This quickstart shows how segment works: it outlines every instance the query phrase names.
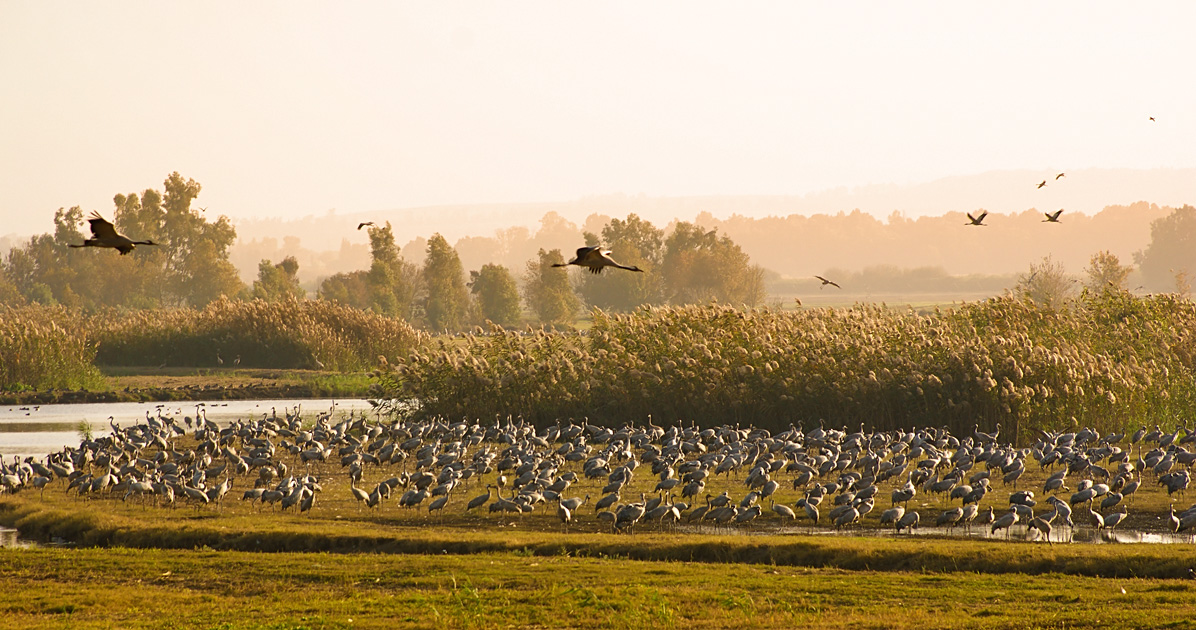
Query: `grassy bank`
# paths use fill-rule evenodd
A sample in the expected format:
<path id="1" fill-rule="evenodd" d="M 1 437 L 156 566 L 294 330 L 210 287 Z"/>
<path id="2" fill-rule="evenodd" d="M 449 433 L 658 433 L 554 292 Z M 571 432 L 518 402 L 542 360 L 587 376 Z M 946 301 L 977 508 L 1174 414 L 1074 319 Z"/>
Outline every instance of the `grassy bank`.
<path id="1" fill-rule="evenodd" d="M 130 366 L 126 367 L 105 367 L 98 371 L 98 381 L 84 389 L 53 389 L 0 392 L 0 405 L 101 402 L 121 402 L 260 399 L 345 397 L 368 397 L 373 379 L 363 372 L 335 372 L 312 370 L 252 369 L 228 368 L 172 368 Z"/>
<path id="2" fill-rule="evenodd" d="M 134 506 L 103 509 L 87 506 L 49 507 L 31 497 L 0 499 L 0 524 L 19 529 L 24 537 L 39 541 L 68 540 L 84 547 L 191 549 L 204 547 L 219 550 L 269 552 L 311 552 L 473 555 L 491 553 L 624 559 L 660 562 L 748 563 L 861 571 L 900 571 L 1044 574 L 1055 573 L 1096 577 L 1146 577 L 1168 579 L 1187 577 L 1189 567 L 1196 566 L 1196 548 L 1185 545 L 1047 545 L 1039 543 L 923 537 L 914 538 L 782 535 L 677 534 L 671 531 L 647 531 L 630 536 L 602 533 L 597 526 L 580 525 L 568 533 L 529 518 L 447 515 L 443 518 L 405 518 L 339 510 L 317 515 L 263 514 L 229 508 L 229 513 L 188 509 L 164 510 Z"/>
<path id="3" fill-rule="evenodd" d="M 1103 579 L 1053 574 L 1032 576 L 984 574 L 815 570 L 765 564 L 711 564 L 691 562 L 632 562 L 609 558 L 543 557 L 501 553 L 468 556 L 348 554 L 263 554 L 209 551 L 32 549 L 0 552 L 0 579 L 7 586 L 0 617 L 20 628 L 378 628 L 411 627 L 486 628 L 500 625 L 517 627 L 680 628 L 760 627 L 877 628 L 1182 627 L 1190 618 L 1190 603 L 1196 587 L 1192 581 L 1145 579 Z"/>

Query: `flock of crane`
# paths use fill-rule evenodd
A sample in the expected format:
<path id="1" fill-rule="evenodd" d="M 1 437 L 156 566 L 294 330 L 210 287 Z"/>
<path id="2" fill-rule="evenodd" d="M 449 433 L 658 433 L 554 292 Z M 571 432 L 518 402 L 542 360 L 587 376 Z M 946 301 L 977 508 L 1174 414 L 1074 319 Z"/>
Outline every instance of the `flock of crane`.
<path id="1" fill-rule="evenodd" d="M 514 514 L 524 523 L 582 525 L 623 533 L 645 528 L 722 528 L 805 522 L 812 527 L 891 527 L 898 533 L 927 525 L 950 529 L 983 527 L 988 535 L 1017 529 L 1050 543 L 1054 532 L 1067 541 L 1077 527 L 1111 530 L 1126 522 L 1128 502 L 1158 486 L 1172 498 L 1188 489 L 1196 431 L 1140 430 L 1132 435 L 1101 435 L 1090 429 L 1064 433 L 1041 433 L 1034 445 L 1021 449 L 999 442 L 999 431 L 956 437 L 945 429 L 880 432 L 791 428 L 776 434 L 757 428 L 637 425 L 615 428 L 571 421 L 540 428 L 509 418 L 486 423 L 442 420 L 387 420 L 350 415 L 337 420 L 329 410 L 304 420 L 298 409 L 219 426 L 207 420 L 201 404 L 194 417 L 173 413 L 146 414 L 145 421 L 123 428 L 110 420 L 112 433 L 40 458 L 29 457 L 0 465 L 0 492 L 15 493 L 59 488 L 80 500 L 138 500 L 146 505 L 223 509 L 233 487 L 244 488 L 241 499 L 256 510 L 309 512 L 327 502 L 337 510 L 357 504 L 359 511 L 399 508 L 414 518 L 468 513 L 457 517 L 505 522 Z M 1196 531 L 1196 506 L 1178 512 L 1172 507 L 1165 527 L 1173 532 Z M 593 505 L 594 521 L 582 515 L 586 505 Z M 934 510 L 925 518 L 910 503 Z M 485 493 L 458 499 L 472 487 Z"/>

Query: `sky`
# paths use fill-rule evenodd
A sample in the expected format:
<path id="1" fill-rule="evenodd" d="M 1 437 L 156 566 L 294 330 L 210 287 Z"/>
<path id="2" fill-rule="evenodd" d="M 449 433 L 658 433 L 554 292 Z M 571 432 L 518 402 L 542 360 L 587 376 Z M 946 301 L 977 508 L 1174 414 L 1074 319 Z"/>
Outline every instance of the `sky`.
<path id="1" fill-rule="evenodd" d="M 1196 82 L 1191 81 L 1193 2 L 622 2 L 137 2 L 0 1 L 0 210 L 6 234 L 50 232 L 54 209 L 76 205 L 111 213 L 113 195 L 155 188 L 174 170 L 204 186 L 196 205 L 236 219 L 349 213 L 444 204 L 567 201 L 590 195 L 802 195 L 832 188 L 920 182 L 1003 169 L 1196 168 Z M 445 213 L 444 222 L 454 230 L 469 217 Z"/>

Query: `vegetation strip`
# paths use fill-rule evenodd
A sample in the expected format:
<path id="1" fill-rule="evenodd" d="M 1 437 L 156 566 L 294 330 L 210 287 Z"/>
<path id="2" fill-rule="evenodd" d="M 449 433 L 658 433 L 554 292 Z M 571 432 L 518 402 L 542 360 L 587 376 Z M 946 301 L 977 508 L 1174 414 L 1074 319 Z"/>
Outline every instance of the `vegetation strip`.
<path id="1" fill-rule="evenodd" d="M 683 537 L 661 533 L 627 536 L 579 533 L 476 531 L 460 527 L 412 526 L 382 529 L 368 522 L 322 524 L 311 528 L 304 518 L 288 519 L 273 529 L 247 530 L 174 522 L 167 526 L 158 525 L 150 512 L 142 519 L 103 515 L 86 510 L 69 511 L 38 506 L 16 498 L 0 500 L 0 524 L 18 529 L 25 538 L 45 542 L 61 539 L 86 547 L 189 549 L 204 547 L 222 550 L 277 552 L 323 551 L 344 553 L 431 554 L 523 553 L 536 556 L 606 557 L 658 562 L 671 561 L 740 564 L 768 564 L 854 570 L 1045 574 L 1054 573 L 1100 577 L 1186 578 L 1196 562 L 1196 548 L 1172 545 L 1071 545 L 1051 547 L 1032 544 L 919 537 L 914 539 L 824 536 L 732 536 L 691 534 Z"/>
<path id="2" fill-rule="evenodd" d="M 858 427 L 878 432 L 911 427 L 947 427 L 954 435 L 967 436 L 978 425 L 987 432 L 1000 424 L 1019 446 L 1038 439 L 1037 430 L 1066 432 L 1083 425 L 1102 433 L 1123 432 L 1142 422 L 1170 425 L 1196 414 L 1196 304 L 1171 295 L 1137 298 L 1124 291 L 1087 292 L 1072 307 L 1056 309 L 1009 296 L 928 315 L 873 306 L 788 312 L 714 305 L 641 309 L 627 316 L 595 312 L 593 327 L 584 334 L 526 334 L 494 328 L 488 334 L 467 336 L 464 343 L 427 343 L 380 370 L 381 393 L 397 400 L 419 399 L 427 416 L 486 418 L 513 413 L 541 426 L 570 418 L 612 424 L 649 418 L 660 424 L 748 425 L 779 433 L 794 424 Z"/>

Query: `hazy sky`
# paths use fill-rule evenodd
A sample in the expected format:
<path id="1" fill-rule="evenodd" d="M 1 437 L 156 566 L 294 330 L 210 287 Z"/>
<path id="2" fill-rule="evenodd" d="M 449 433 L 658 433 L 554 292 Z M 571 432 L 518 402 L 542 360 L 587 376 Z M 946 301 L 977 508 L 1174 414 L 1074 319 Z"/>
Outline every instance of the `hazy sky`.
<path id="1" fill-rule="evenodd" d="M 838 186 L 916 182 L 1001 168 L 1196 167 L 1196 84 L 1191 79 L 1196 2 L 600 2 L 69 2 L 0 0 L 0 214 L 7 220 L 0 233 L 48 232 L 55 208 L 76 205 L 111 213 L 113 194 L 159 187 L 172 170 L 203 184 L 197 205 L 234 217 L 344 213 L 459 202 L 564 201 L 592 194 L 801 194 Z"/>

